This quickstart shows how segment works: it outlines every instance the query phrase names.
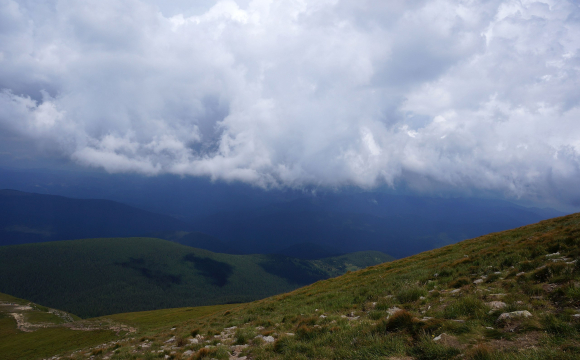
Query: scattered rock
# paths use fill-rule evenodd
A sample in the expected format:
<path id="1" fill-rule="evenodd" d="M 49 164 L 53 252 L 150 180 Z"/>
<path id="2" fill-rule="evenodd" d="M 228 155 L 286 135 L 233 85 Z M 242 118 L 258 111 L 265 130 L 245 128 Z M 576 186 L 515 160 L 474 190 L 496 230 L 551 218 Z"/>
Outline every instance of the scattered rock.
<path id="1" fill-rule="evenodd" d="M 525 275 L 525 272 L 519 272 L 521 273 L 517 273 L 516 276 L 517 277 L 519 277 Z"/>
<path id="2" fill-rule="evenodd" d="M 192 350 L 189 350 L 185 351 L 182 355 L 182 357 L 187 357 L 191 356 L 194 352 Z"/>
<path id="3" fill-rule="evenodd" d="M 546 255 L 546 257 L 548 257 L 559 256 L 560 254 L 561 253 L 558 252 L 554 253 Z"/>
<path id="4" fill-rule="evenodd" d="M 189 342 L 192 344 L 199 344 L 199 340 L 196 338 L 192 339 L 189 339 Z"/>
<path id="5" fill-rule="evenodd" d="M 492 310 L 496 310 L 505 308 L 507 305 L 506 303 L 499 301 L 493 301 L 486 303 Z"/>
<path id="6" fill-rule="evenodd" d="M 532 315 L 529 311 L 523 310 L 525 311 L 516 311 L 508 313 L 503 313 L 499 316 L 498 321 L 511 319 L 518 318 L 525 318 L 532 317 Z"/>
<path id="7" fill-rule="evenodd" d="M 176 339 L 174 335 L 173 337 L 172 337 L 163 343 L 170 343 L 175 341 Z"/>
<path id="8" fill-rule="evenodd" d="M 484 282 L 484 280 L 482 279 L 478 279 L 472 282 L 475 284 L 480 284 Z"/>

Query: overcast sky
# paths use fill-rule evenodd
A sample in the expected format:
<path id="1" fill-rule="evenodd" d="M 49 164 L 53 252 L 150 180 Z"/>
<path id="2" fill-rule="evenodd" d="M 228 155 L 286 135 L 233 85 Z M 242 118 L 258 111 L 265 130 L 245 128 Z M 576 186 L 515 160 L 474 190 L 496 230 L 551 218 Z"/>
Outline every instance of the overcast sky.
<path id="1" fill-rule="evenodd" d="M 580 11 L 578 1 L 554 0 L 535 1 L 285 0 L 205 1 L 101 0 L 25 1 L 0 0 L 0 132 L 14 144 L 33 143 L 42 153 L 69 158 L 76 163 L 113 172 L 134 172 L 149 175 L 168 173 L 240 181 L 265 187 L 340 186 L 353 184 L 367 189 L 382 185 L 403 186 L 427 193 L 452 188 L 459 192 L 488 191 L 508 197 L 580 206 Z"/>

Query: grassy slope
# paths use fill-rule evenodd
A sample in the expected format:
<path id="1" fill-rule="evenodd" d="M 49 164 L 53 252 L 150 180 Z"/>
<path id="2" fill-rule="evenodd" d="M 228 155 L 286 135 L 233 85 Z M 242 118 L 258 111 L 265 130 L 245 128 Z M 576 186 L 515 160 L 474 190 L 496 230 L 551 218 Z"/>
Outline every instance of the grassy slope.
<path id="1" fill-rule="evenodd" d="M 198 318 L 235 307 L 237 305 L 222 305 L 191 308 L 182 308 L 120 314 L 87 320 L 83 320 L 73 315 L 75 323 L 67 323 L 60 318 L 47 312 L 48 308 L 9 295 L 0 293 L 0 304 L 30 305 L 32 310 L 16 311 L 12 306 L 0 305 L 0 359 L 7 360 L 13 360 L 37 359 L 52 356 L 59 353 L 68 352 L 101 344 L 115 342 L 121 344 L 134 336 L 141 336 L 149 334 L 161 328 L 171 327 L 173 324 Z M 17 329 L 16 321 L 9 313 L 16 312 L 23 314 L 27 322 L 32 324 L 47 323 L 59 324 L 57 326 L 46 328 L 41 328 L 31 332 L 24 332 Z M 122 332 L 118 333 L 98 324 L 108 325 L 113 324 L 122 324 L 136 328 L 136 333 Z M 70 329 L 65 325 L 78 325 L 85 328 L 90 326 L 93 330 L 76 330 Z"/>
<path id="2" fill-rule="evenodd" d="M 186 306 L 198 306 L 251 301 L 294 289 L 301 286 L 351 270 L 393 259 L 387 255 L 375 252 L 359 253 L 339 258 L 310 261 L 265 255 L 231 255 L 214 253 L 181 245 L 168 241 L 149 238 L 116 238 L 112 239 L 90 239 L 0 247 L 0 291 L 8 293 L 85 317 L 99 316 L 106 314 Z"/>
<path id="3" fill-rule="evenodd" d="M 160 350 L 174 359 L 229 358 L 228 352 L 247 354 L 252 359 L 385 359 L 392 357 L 408 357 L 418 359 L 577 359 L 580 355 L 580 320 L 577 315 L 580 302 L 580 265 L 574 261 L 580 257 L 580 213 L 504 232 L 492 234 L 389 263 L 375 266 L 314 284 L 289 293 L 250 303 L 201 319 L 182 322 L 174 331 L 167 328 L 146 340 L 153 346 L 149 349 L 139 349 L 141 339 L 135 339 L 136 353 L 128 345 L 115 350 L 105 348 L 102 355 L 117 359 L 156 358 L 160 353 L 151 354 L 150 349 Z M 499 321 L 501 312 L 524 311 L 531 312 L 533 317 Z M 199 330 L 205 341 L 201 344 L 189 344 L 188 339 Z M 502 301 L 506 307 L 501 310 L 493 310 L 490 301 Z M 254 337 L 259 334 L 273 336 L 275 342 L 269 343 Z M 186 341 L 165 343 L 172 336 L 183 337 Z M 233 343 L 250 345 L 243 350 L 232 347 Z M 402 310 L 389 315 L 388 310 L 396 306 Z M 194 355 L 182 356 L 185 350 L 192 350 Z M 433 340 L 441 334 L 441 341 Z"/>

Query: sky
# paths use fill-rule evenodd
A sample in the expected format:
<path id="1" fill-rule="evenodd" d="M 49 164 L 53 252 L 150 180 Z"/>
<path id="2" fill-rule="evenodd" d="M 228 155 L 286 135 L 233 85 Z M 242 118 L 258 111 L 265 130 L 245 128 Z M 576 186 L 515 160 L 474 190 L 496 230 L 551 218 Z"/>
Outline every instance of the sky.
<path id="1" fill-rule="evenodd" d="M 42 163 L 61 158 L 88 169 L 153 176 L 170 174 L 244 183 L 264 188 L 343 187 L 410 189 L 420 194 L 448 192 L 463 194 L 487 192 L 509 199 L 518 199 L 562 207 L 580 207 L 580 4 L 576 1 L 439 0 L 419 1 L 321 0 L 171 1 L 135 0 L 55 1 L 0 0 L 0 154 L 4 159 L 26 157 Z"/>

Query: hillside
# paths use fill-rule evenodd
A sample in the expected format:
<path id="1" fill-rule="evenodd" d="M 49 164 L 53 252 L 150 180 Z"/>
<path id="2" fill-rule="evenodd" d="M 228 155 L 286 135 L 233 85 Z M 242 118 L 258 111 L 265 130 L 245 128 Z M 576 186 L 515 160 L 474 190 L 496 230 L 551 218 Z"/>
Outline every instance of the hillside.
<path id="1" fill-rule="evenodd" d="M 177 359 L 419 359 L 578 359 L 580 352 L 580 266 L 577 260 L 580 256 L 580 213 L 499 233 L 495 233 L 315 283 L 289 293 L 246 304 L 202 318 L 175 323 L 160 331 L 143 331 L 120 345 L 105 344 L 77 352 L 70 357 L 78 360 L 94 353 L 94 359 L 127 359 L 163 357 Z"/>
<path id="2" fill-rule="evenodd" d="M 124 314 L 119 314 L 106 319 L 99 319 L 81 320 L 76 316 L 57 309 L 53 309 L 5 294 L 0 293 L 0 358 L 4 360 L 21 360 L 28 359 L 33 360 L 51 356 L 55 354 L 87 347 L 97 346 L 105 342 L 112 344 L 129 339 L 137 333 L 152 332 L 171 325 L 176 321 L 181 321 L 189 320 L 231 308 L 235 305 L 224 305 L 190 308 L 159 310 L 152 312 L 139 312 Z"/>
<path id="3" fill-rule="evenodd" d="M 552 217 L 566 215 L 551 209 L 526 208 L 504 201 L 487 199 L 421 198 L 409 196 L 393 195 L 378 193 L 328 194 L 276 203 L 259 209 L 222 212 L 198 218 L 193 224 L 196 230 L 217 237 L 237 253 L 284 253 L 289 246 L 308 243 L 323 247 L 333 253 L 347 253 L 366 250 L 376 250 L 386 252 L 398 258 L 408 256 L 492 232 L 496 232 L 534 223 Z"/>
<path id="4" fill-rule="evenodd" d="M 156 214 L 116 202 L 107 200 L 75 199 L 58 196 L 29 193 L 12 190 L 0 190 L 0 245 L 8 245 L 71 239 L 124 236 L 143 236 L 153 232 L 189 230 L 190 225 L 165 215 Z"/>
<path id="5" fill-rule="evenodd" d="M 315 260 L 301 260 L 278 255 L 236 255 L 220 254 L 193 248 L 165 240 L 149 238 L 107 238 L 50 242 L 0 247 L 0 291 L 41 304 L 71 312 L 84 318 L 116 313 L 188 306 L 196 306 L 247 302 L 295 289 L 301 286 L 368 266 L 392 260 L 391 256 L 378 252 L 356 253 L 338 257 Z"/>

